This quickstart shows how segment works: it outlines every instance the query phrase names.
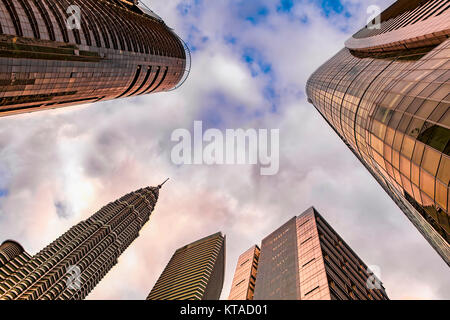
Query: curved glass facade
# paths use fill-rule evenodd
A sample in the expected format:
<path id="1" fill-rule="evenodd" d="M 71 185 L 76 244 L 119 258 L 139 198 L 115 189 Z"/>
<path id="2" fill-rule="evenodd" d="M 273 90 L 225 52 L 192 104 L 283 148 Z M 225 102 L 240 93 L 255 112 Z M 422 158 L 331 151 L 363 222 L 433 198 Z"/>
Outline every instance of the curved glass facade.
<path id="1" fill-rule="evenodd" d="M 371 32 L 357 32 L 358 38 L 353 38 L 347 44 L 365 40 L 365 45 L 344 48 L 315 72 L 307 83 L 307 97 L 329 124 L 366 167 L 446 262 L 450 264 L 449 234 L 450 128 L 450 42 L 445 35 L 450 33 L 449 10 L 444 10 L 432 18 L 422 14 L 427 10 L 438 9 L 439 1 L 429 1 L 421 12 L 414 7 L 401 11 L 397 3 L 381 15 L 391 17 L 382 23 L 382 29 L 398 17 L 390 14 L 394 7 L 399 15 L 423 15 L 407 25 L 409 34 L 400 28 L 393 31 L 403 32 L 404 45 L 400 48 L 388 44 L 380 49 L 380 43 L 395 42 L 395 38 L 387 31 L 375 35 Z M 422 27 L 428 20 L 442 27 L 442 32 L 426 35 Z M 371 37 L 378 37 L 375 42 Z M 363 38 L 363 33 L 369 37 Z"/>
<path id="2" fill-rule="evenodd" d="M 170 90 L 180 82 L 186 72 L 186 50 L 178 36 L 159 18 L 131 2 L 115 0 L 0 0 L 0 116 L 48 109 Z M 75 15 L 71 8 L 79 9 L 79 16 Z"/>

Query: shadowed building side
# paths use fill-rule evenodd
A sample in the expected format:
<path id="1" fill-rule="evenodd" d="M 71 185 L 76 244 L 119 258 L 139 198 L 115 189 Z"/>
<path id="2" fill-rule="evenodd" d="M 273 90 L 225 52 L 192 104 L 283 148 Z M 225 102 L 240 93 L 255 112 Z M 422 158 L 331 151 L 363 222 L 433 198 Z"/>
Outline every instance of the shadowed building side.
<path id="1" fill-rule="evenodd" d="M 171 259 L 149 294 L 146 300 L 219 300 L 223 285 L 225 269 L 225 237 L 220 232 L 194 242 L 179 249 L 175 252 Z"/>
<path id="2" fill-rule="evenodd" d="M 139 232 L 150 216 L 158 199 L 160 186 L 144 188 L 128 194 L 117 200 L 108 204 L 89 218 L 74 226 L 64 234 L 34 256 L 29 256 L 18 243 L 9 240 L 4 242 L 0 247 L 0 300 L 55 300 L 84 299 L 115 264 L 117 264 L 118 258 L 129 245 L 139 236 Z"/>
<path id="3" fill-rule="evenodd" d="M 153 12 L 134 2 L 118 0 L 3 0 L 0 3 L 0 117 L 8 115 L 127 97 L 171 90 L 176 87 L 187 73 L 186 64 L 188 50 L 183 41 Z"/>
<path id="4" fill-rule="evenodd" d="M 444 260 L 450 266 L 450 218 L 449 214 L 450 176 L 450 39 L 450 13 L 448 1 L 437 0 L 421 1 L 400 0 L 381 14 L 381 24 L 379 29 L 365 27 L 348 40 L 345 47 L 315 72 L 307 82 L 308 101 L 313 104 L 328 123 Z"/>
<path id="5" fill-rule="evenodd" d="M 296 232 L 296 218 L 294 217 L 261 241 L 261 250 L 255 287 L 254 300 L 300 300 L 300 282 L 298 268 L 297 236 Z"/>

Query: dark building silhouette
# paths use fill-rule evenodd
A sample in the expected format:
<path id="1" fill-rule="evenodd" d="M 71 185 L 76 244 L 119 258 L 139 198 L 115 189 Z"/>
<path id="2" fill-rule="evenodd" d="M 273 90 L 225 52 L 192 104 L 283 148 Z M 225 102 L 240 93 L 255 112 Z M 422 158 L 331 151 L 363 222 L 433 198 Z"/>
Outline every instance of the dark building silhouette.
<path id="1" fill-rule="evenodd" d="M 253 300 L 388 300 L 383 284 L 325 220 L 314 208 L 310 208 L 300 215 L 291 219 L 264 239 L 263 238 L 256 274 L 256 282 Z"/>
<path id="2" fill-rule="evenodd" d="M 116 263 L 118 258 L 122 253 L 139 235 L 139 231 L 148 220 L 153 210 L 158 198 L 160 186 L 141 189 L 126 195 L 115 201 L 108 204 L 88 219 L 81 222 L 73 227 L 37 254 L 32 256 L 25 252 L 21 245 L 14 241 L 9 240 L 4 242 L 0 247 L 0 300 L 55 300 L 84 299 L 89 293 Z"/>
<path id="3" fill-rule="evenodd" d="M 225 248 L 226 238 L 220 232 L 194 242 L 176 250 L 171 259 L 149 294 L 146 300 L 219 300 L 223 286 L 225 267 Z"/>
<path id="4" fill-rule="evenodd" d="M 450 13 L 448 1 L 436 0 L 423 1 L 413 0 L 402 0 L 395 3 L 380 15 L 380 28 L 365 27 L 347 41 L 344 48 L 315 72 L 307 83 L 307 97 L 328 123 L 439 254 L 450 266 L 449 225 L 450 139 L 450 72 L 449 68 L 450 46 Z"/>
<path id="5" fill-rule="evenodd" d="M 146 94 L 171 90 L 184 81 L 189 72 L 189 52 L 183 41 L 155 14 L 135 1 L 113 0 L 0 0 L 0 116 L 41 110 Z"/>

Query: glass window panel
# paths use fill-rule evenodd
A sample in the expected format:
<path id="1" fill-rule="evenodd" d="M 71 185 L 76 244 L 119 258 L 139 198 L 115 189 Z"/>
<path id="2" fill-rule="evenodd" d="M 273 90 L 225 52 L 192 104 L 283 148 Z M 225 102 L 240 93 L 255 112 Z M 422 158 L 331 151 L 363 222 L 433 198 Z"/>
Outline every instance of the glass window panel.
<path id="1" fill-rule="evenodd" d="M 412 96 L 415 96 L 419 94 L 428 84 L 429 83 L 424 82 L 420 82 L 415 84 L 417 85 L 411 90 L 410 90 L 408 94 Z"/>
<path id="2" fill-rule="evenodd" d="M 409 159 L 411 159 L 413 153 L 414 145 L 414 140 L 408 136 L 405 136 L 403 142 L 402 149 L 402 153 Z"/>
<path id="3" fill-rule="evenodd" d="M 383 124 L 375 120 L 373 123 L 373 127 L 372 129 L 374 134 L 381 139 L 384 139 L 384 137 L 386 130 L 386 126 Z"/>
<path id="4" fill-rule="evenodd" d="M 430 83 L 419 95 L 423 97 L 428 97 L 441 85 L 437 83 Z M 422 72 L 418 70 L 417 72 Z"/>
<path id="5" fill-rule="evenodd" d="M 394 170 L 395 175 L 395 179 L 400 186 L 402 184 L 400 172 L 398 170 Z"/>
<path id="6" fill-rule="evenodd" d="M 430 199 L 425 193 L 421 192 L 422 202 L 423 200 L 423 206 L 427 207 L 429 206 L 433 206 L 434 204 L 433 200 Z"/>
<path id="7" fill-rule="evenodd" d="M 394 139 L 394 143 L 393 145 L 394 149 L 399 151 L 401 150 L 401 146 L 404 134 L 400 132 L 397 131 Z"/>
<path id="8" fill-rule="evenodd" d="M 391 146 L 393 145 L 393 141 L 395 132 L 392 128 L 388 127 L 387 127 L 385 139 L 386 144 L 390 145 Z"/>
<path id="9" fill-rule="evenodd" d="M 420 192 L 418 187 L 413 184 L 412 186 L 414 194 L 414 199 L 421 205 L 423 205 Z"/>
<path id="10" fill-rule="evenodd" d="M 432 98 L 439 101 L 446 97 L 447 95 L 450 91 L 450 84 L 444 83 L 431 95 L 431 99 Z"/>
<path id="11" fill-rule="evenodd" d="M 386 163 L 386 169 L 388 173 L 391 177 L 394 177 L 394 175 L 392 167 L 389 163 Z"/>
<path id="12" fill-rule="evenodd" d="M 402 156 L 400 158 L 400 170 L 406 177 L 410 178 L 410 175 L 411 165 L 409 160 Z"/>
<path id="13" fill-rule="evenodd" d="M 413 163 L 412 166 L 411 175 L 411 179 L 414 184 L 419 185 L 419 176 L 420 168 L 418 166 Z"/>
<path id="14" fill-rule="evenodd" d="M 418 116 L 424 119 L 427 119 L 434 110 L 439 103 L 440 102 L 429 100 L 428 100 L 424 102 L 417 111 L 416 114 L 416 116 Z"/>
<path id="15" fill-rule="evenodd" d="M 437 180 L 436 181 L 436 202 L 445 210 L 447 210 L 447 199 L 448 191 L 446 186 L 445 186 Z"/>
<path id="16" fill-rule="evenodd" d="M 433 149 L 426 146 L 425 150 L 422 163 L 421 166 L 430 173 L 434 176 L 436 174 L 440 159 L 440 153 L 439 153 Z"/>
<path id="17" fill-rule="evenodd" d="M 397 130 L 402 132 L 406 132 L 407 129 L 412 119 L 412 117 L 410 115 L 404 114 L 400 122 Z"/>
<path id="18" fill-rule="evenodd" d="M 430 120 L 434 122 L 438 122 L 447 111 L 448 109 L 448 103 L 442 102 L 437 106 L 435 108 L 429 117 L 429 121 Z"/>
<path id="19" fill-rule="evenodd" d="M 376 137 L 377 136 L 371 135 L 371 144 L 374 149 L 380 154 L 383 154 L 383 142 Z"/>
<path id="20" fill-rule="evenodd" d="M 395 168 L 399 168 L 399 152 L 398 152 L 394 150 L 392 154 L 393 154 L 392 164 Z"/>
<path id="21" fill-rule="evenodd" d="M 389 148 L 389 146 L 385 144 L 384 147 L 384 157 L 388 162 L 392 163 L 392 150 L 390 146 Z"/>
<path id="22" fill-rule="evenodd" d="M 430 198 L 434 199 L 434 190 L 435 182 L 434 178 L 430 174 L 423 170 L 421 170 L 420 184 L 421 188 Z"/>
<path id="23" fill-rule="evenodd" d="M 413 162 L 419 165 L 421 164 L 422 157 L 424 150 L 424 144 L 420 143 L 421 142 L 416 142 L 413 155 Z"/>
<path id="24" fill-rule="evenodd" d="M 401 175 L 402 181 L 403 186 L 405 190 L 409 195 L 413 196 L 413 192 L 411 187 L 411 183 L 409 182 L 408 178 L 404 177 L 406 176 Z"/>
<path id="25" fill-rule="evenodd" d="M 394 129 L 396 129 L 398 125 L 402 118 L 402 114 L 398 112 L 394 112 L 394 113 L 389 122 L 389 124 L 388 126 Z"/>
<path id="26" fill-rule="evenodd" d="M 405 97 L 404 97 L 395 109 L 397 111 L 404 111 L 408 109 L 411 104 L 416 99 L 413 97 L 407 96 Z"/>
<path id="27" fill-rule="evenodd" d="M 417 118 L 413 118 L 409 125 L 407 130 L 406 131 L 407 134 L 412 137 L 417 138 L 420 133 L 424 123 L 424 120 L 419 119 Z"/>
<path id="28" fill-rule="evenodd" d="M 440 163 L 437 177 L 446 185 L 449 185 L 450 181 L 450 158 L 444 155 L 442 158 Z"/>
<path id="29" fill-rule="evenodd" d="M 450 104 L 449 104 L 446 112 L 444 116 L 440 119 L 439 123 L 443 124 L 442 125 L 450 128 Z"/>

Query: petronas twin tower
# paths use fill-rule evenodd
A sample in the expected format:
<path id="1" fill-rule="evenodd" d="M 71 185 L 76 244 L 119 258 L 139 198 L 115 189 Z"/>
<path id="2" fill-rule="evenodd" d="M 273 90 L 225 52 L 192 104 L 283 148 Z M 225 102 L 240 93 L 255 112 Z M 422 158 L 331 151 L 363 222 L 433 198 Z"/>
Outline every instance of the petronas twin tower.
<path id="1" fill-rule="evenodd" d="M 55 300 L 84 299 L 107 273 L 117 262 L 118 258 L 125 250 L 139 235 L 139 231 L 148 220 L 157 202 L 161 185 L 154 187 L 148 187 L 132 192 L 105 206 L 89 218 L 77 224 L 34 256 L 30 256 L 17 242 L 9 240 L 4 242 L 0 247 L 0 300 Z"/>
<path id="2" fill-rule="evenodd" d="M 181 85 L 189 74 L 189 51 L 180 38 L 152 11 L 137 1 L 115 0 L 44 0 L 6 0 L 0 3 L 0 66 L 15 66 L 0 69 L 0 117 L 42 110 L 172 90 Z M 159 186 L 137 190 L 107 205 L 88 219 L 74 226 L 63 235 L 34 256 L 29 255 L 18 242 L 9 240 L 0 245 L 0 300 L 55 299 L 83 299 L 117 262 L 118 257 L 138 236 L 140 230 L 149 219 L 158 198 Z M 76 22 L 73 27 L 69 27 L 71 21 Z"/>

